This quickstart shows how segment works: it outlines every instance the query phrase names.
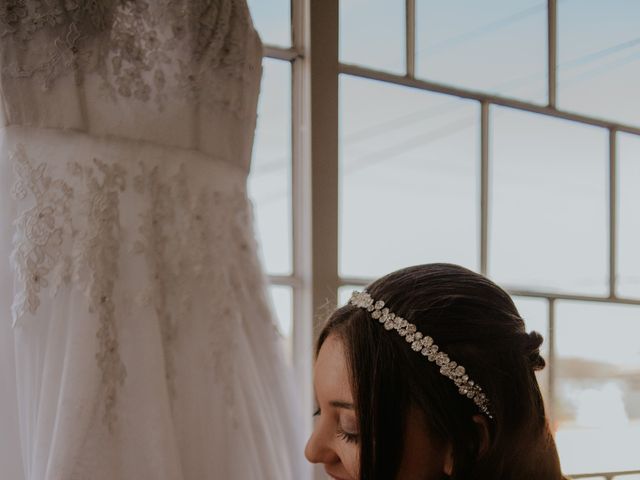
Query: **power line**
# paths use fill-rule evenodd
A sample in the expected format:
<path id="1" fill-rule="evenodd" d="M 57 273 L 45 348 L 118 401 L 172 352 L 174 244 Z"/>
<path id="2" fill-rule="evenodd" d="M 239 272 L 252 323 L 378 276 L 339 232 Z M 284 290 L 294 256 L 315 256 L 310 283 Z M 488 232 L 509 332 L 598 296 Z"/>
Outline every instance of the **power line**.
<path id="1" fill-rule="evenodd" d="M 458 106 L 459 109 L 465 104 L 462 102 L 449 100 L 443 103 L 403 115 L 365 128 L 343 137 L 343 143 L 356 143 L 363 140 L 366 140 L 375 135 L 388 132 L 389 129 L 396 129 L 401 126 L 415 121 L 428 119 L 444 113 L 450 113 L 453 107 Z"/>
<path id="2" fill-rule="evenodd" d="M 461 44 L 469 40 L 495 31 L 536 14 L 547 9 L 547 4 L 545 2 L 517 12 L 508 16 L 484 25 L 476 29 L 442 41 L 428 47 L 424 47 L 416 51 L 416 55 L 423 53 L 438 53 Z"/>
<path id="3" fill-rule="evenodd" d="M 520 11 L 501 19 L 485 25 L 477 29 L 443 41 L 430 47 L 423 48 L 417 51 L 416 56 L 422 51 L 428 50 L 431 51 L 445 48 L 450 44 L 458 44 L 475 37 L 483 35 L 492 31 L 503 27 L 546 9 L 546 2 Z M 368 134 L 373 135 L 384 131 L 385 125 L 393 125 L 396 129 L 399 124 L 404 124 L 413 120 L 417 116 L 426 112 L 421 111 L 419 112 L 414 112 L 376 126 L 367 128 L 363 131 L 357 132 L 345 138 L 345 141 L 350 142 L 358 141 L 361 135 L 368 139 Z M 282 168 L 282 163 L 289 159 L 291 156 L 281 156 L 265 162 L 255 171 L 259 174 L 267 174 Z M 432 107 L 427 110 L 432 110 L 434 114 L 441 113 L 446 105 L 446 103 L 441 106 Z"/>
<path id="4" fill-rule="evenodd" d="M 635 61 L 640 60 L 640 50 L 624 57 L 614 60 L 603 65 L 599 65 L 589 70 L 582 72 L 574 77 L 564 81 L 564 85 L 570 85 L 577 80 L 584 81 L 593 78 L 603 73 L 609 72 L 611 68 L 620 67 L 626 65 Z"/>
<path id="5" fill-rule="evenodd" d="M 347 143 L 362 141 L 378 133 L 384 132 L 390 129 L 396 129 L 414 120 L 427 119 L 439 113 L 445 112 L 450 113 L 451 109 L 446 107 L 456 105 L 464 105 L 457 100 L 450 100 L 441 104 L 398 117 L 363 129 L 348 136 L 343 140 Z M 640 44 L 640 36 L 639 37 L 569 60 L 558 65 L 559 69 L 566 70 L 567 68 L 574 68 L 586 64 Z M 521 87 L 527 85 L 532 80 L 546 76 L 546 72 L 537 72 L 514 78 L 486 89 L 488 91 L 501 91 Z M 423 113 L 427 115 L 421 117 Z"/>
<path id="6" fill-rule="evenodd" d="M 448 102 L 439 106 L 431 107 L 427 109 L 405 115 L 362 130 L 345 137 L 346 142 L 354 142 L 368 138 L 367 132 L 374 135 L 382 131 L 385 127 L 397 128 L 416 119 L 421 114 L 418 112 L 424 112 L 430 117 L 432 113 L 441 113 L 442 107 L 454 102 Z M 640 44 L 640 36 L 633 39 L 560 63 L 558 68 L 579 66 L 628 48 Z M 535 13 L 546 8 L 546 3 L 537 5 L 521 11 L 492 23 L 485 25 L 474 31 L 468 32 L 443 43 L 455 40 L 465 41 L 478 35 L 488 33 L 489 27 L 503 26 Z M 519 87 L 524 82 L 546 76 L 546 72 L 537 72 L 512 79 L 487 89 L 489 91 L 495 91 Z"/>
<path id="7" fill-rule="evenodd" d="M 444 127 L 431 131 L 426 134 L 411 138 L 407 141 L 385 149 L 368 156 L 361 157 L 355 160 L 356 165 L 353 169 L 345 168 L 345 173 L 353 173 L 353 171 L 360 170 L 369 166 L 365 161 L 370 160 L 372 165 L 389 159 L 442 138 L 455 134 L 472 126 L 476 123 L 476 117 L 465 117 L 465 118 L 452 122 Z M 576 84 L 594 77 L 601 73 L 608 72 L 613 67 L 619 67 L 640 59 L 640 51 L 633 54 L 582 73 L 564 82 L 564 86 Z"/>
<path id="8" fill-rule="evenodd" d="M 354 143 L 362 141 L 380 133 L 385 133 L 390 129 L 396 129 L 408 123 L 418 120 L 424 120 L 444 112 L 450 113 L 452 105 L 464 105 L 458 101 L 453 100 L 435 106 L 398 117 L 361 130 L 347 136 L 343 139 L 344 143 Z M 558 64 L 559 69 L 573 68 L 581 66 L 629 48 L 640 45 L 640 36 L 626 41 Z M 564 86 L 593 77 L 610 68 L 624 65 L 638 58 L 638 53 L 623 58 L 580 74 L 575 77 L 563 82 Z M 529 81 L 547 74 L 540 72 L 512 79 L 487 90 L 493 91 L 520 87 L 526 85 Z M 287 155 L 265 162 L 258 170 L 259 174 L 271 173 L 282 168 L 291 156 Z M 540 6 L 538 5 L 501 20 L 502 23 L 526 13 L 531 14 L 532 9 Z M 410 150 L 416 148 L 415 141 L 417 137 L 409 140 Z M 434 132 L 435 139 L 442 138 L 441 128 Z M 398 146 L 400 154 L 405 151 L 403 144 Z M 377 152 L 372 158 L 378 158 L 381 154 Z M 357 162 L 361 163 L 362 156 Z"/>
<path id="9" fill-rule="evenodd" d="M 586 54 L 577 58 L 560 63 L 559 67 L 571 66 L 572 67 L 582 65 L 618 52 L 635 46 L 640 44 L 640 37 L 636 37 L 634 38 L 597 51 Z"/>
<path id="10" fill-rule="evenodd" d="M 350 162 L 345 168 L 345 174 L 349 174 L 377 164 L 399 155 L 446 137 L 453 135 L 470 127 L 476 123 L 476 117 L 464 117 L 438 128 L 411 138 L 401 143 L 371 154 L 360 157 Z M 609 72 L 613 68 L 623 66 L 640 59 L 640 51 L 634 53 L 579 74 L 572 78 L 563 82 L 564 86 L 576 84 L 605 72 Z M 628 45 L 626 49 L 635 44 L 633 40 L 603 50 L 584 55 L 595 59 L 604 57 L 604 55 L 594 56 L 607 50 L 611 54 L 616 53 L 622 49 L 614 48 L 621 45 Z M 260 200 L 260 204 L 270 203 L 282 197 L 283 193 L 275 193 L 266 198 Z M 583 57 L 571 61 L 576 65 L 583 63 L 577 61 Z M 437 107 L 445 107 L 446 103 Z"/>
<path id="11" fill-rule="evenodd" d="M 415 149 L 424 145 L 457 133 L 475 124 L 475 117 L 464 117 L 464 118 L 453 121 L 438 128 L 425 133 L 420 134 L 402 142 L 401 144 L 391 146 L 367 155 L 357 158 L 344 167 L 345 174 L 352 173 L 385 161 L 390 158 Z"/>

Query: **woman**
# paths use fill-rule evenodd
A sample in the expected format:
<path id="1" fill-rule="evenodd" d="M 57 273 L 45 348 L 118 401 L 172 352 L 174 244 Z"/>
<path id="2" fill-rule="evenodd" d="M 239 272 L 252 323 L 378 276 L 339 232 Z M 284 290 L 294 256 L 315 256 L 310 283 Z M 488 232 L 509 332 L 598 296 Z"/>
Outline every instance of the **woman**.
<path id="1" fill-rule="evenodd" d="M 363 292 L 355 292 L 348 305 L 335 311 L 320 334 L 316 350 L 315 385 L 318 407 L 315 429 L 304 451 L 309 461 L 323 464 L 331 478 L 343 480 L 509 479 L 546 480 L 562 479 L 557 451 L 546 419 L 543 401 L 534 373 L 546 365 L 539 352 L 543 337 L 536 332 L 527 333 L 522 319 L 508 294 L 485 277 L 461 267 L 448 264 L 431 264 L 407 268 L 390 274 L 374 282 Z"/>

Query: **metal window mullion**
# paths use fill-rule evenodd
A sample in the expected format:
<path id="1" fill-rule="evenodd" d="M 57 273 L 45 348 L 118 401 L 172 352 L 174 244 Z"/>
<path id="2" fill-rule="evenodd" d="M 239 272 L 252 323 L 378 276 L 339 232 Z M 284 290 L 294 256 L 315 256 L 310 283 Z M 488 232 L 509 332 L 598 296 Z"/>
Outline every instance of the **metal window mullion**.
<path id="1" fill-rule="evenodd" d="M 548 0 L 547 6 L 548 12 L 548 107 L 555 109 L 557 104 L 557 0 Z"/>
<path id="2" fill-rule="evenodd" d="M 366 286 L 374 280 L 373 278 L 363 277 L 348 276 L 344 276 L 340 278 L 340 286 L 346 286 L 350 285 L 359 286 Z"/>
<path id="3" fill-rule="evenodd" d="M 291 8 L 292 16 L 292 34 L 293 50 L 297 52 L 292 64 L 292 112 L 292 155 L 291 178 L 292 198 L 291 213 L 292 219 L 293 275 L 291 279 L 294 293 L 293 299 L 292 356 L 297 389 L 300 395 L 303 420 L 302 430 L 305 437 L 312 432 L 312 418 L 307 413 L 313 407 L 312 360 L 309 353 L 312 349 L 313 325 L 312 326 L 313 310 L 311 295 L 311 246 L 310 235 L 311 197 L 310 193 L 311 177 L 309 157 L 309 85 L 310 81 L 306 51 L 308 43 L 308 0 L 292 0 Z"/>
<path id="4" fill-rule="evenodd" d="M 405 31 L 406 37 L 405 41 L 406 67 L 406 75 L 411 78 L 415 77 L 415 68 L 416 36 L 416 19 L 415 15 L 416 5 L 415 0 L 405 0 Z"/>
<path id="5" fill-rule="evenodd" d="M 555 425 L 556 417 L 555 379 L 556 371 L 556 339 L 555 335 L 556 315 L 556 300 L 553 298 L 548 298 L 548 325 L 547 338 L 549 351 L 548 360 L 548 383 L 547 387 L 548 395 L 548 410 L 547 414 L 552 425 Z"/>
<path id="6" fill-rule="evenodd" d="M 440 93 L 481 102 L 486 101 L 493 105 L 497 105 L 524 111 L 608 129 L 613 128 L 620 132 L 625 132 L 640 136 L 640 127 L 620 123 L 561 110 L 512 98 L 495 95 L 453 86 L 421 79 L 411 78 L 401 75 L 376 70 L 356 65 L 341 63 L 340 68 L 340 73 L 356 77 L 375 80 L 395 85 L 399 85 L 426 91 Z"/>
<path id="7" fill-rule="evenodd" d="M 604 477 L 608 480 L 612 480 L 618 477 L 640 474 L 640 470 L 630 470 L 626 471 L 606 472 L 583 473 L 571 475 L 570 476 L 571 479 L 583 479 L 599 477 Z"/>
<path id="8" fill-rule="evenodd" d="M 294 268 L 294 275 L 276 275 L 272 274 L 268 275 L 268 280 L 269 284 L 275 285 L 286 286 L 294 289 L 301 288 L 302 284 L 299 277 L 295 275 L 295 265 Z M 295 218 L 293 218 L 294 236 L 295 240 Z M 295 261 L 295 244 L 294 246 L 294 263 Z"/>
<path id="9" fill-rule="evenodd" d="M 310 0 L 310 46 L 312 50 L 309 61 L 311 85 L 310 94 L 310 119 L 311 177 L 312 210 L 311 217 L 312 240 L 313 300 L 314 313 L 328 302 L 337 303 L 338 273 L 338 183 L 339 179 L 338 144 L 338 113 L 339 109 L 338 46 L 338 2 L 315 2 Z"/>
<path id="10" fill-rule="evenodd" d="M 480 142 L 480 231 L 480 272 L 486 276 L 488 270 L 489 232 L 489 163 L 489 107 L 489 102 L 483 101 L 480 108 L 481 116 L 480 120 L 481 126 L 480 131 L 481 135 Z"/>
<path id="11" fill-rule="evenodd" d="M 620 297 L 611 298 L 607 296 L 596 296 L 575 294 L 534 290 L 525 290 L 513 287 L 507 284 L 502 284 L 502 286 L 510 295 L 524 297 L 585 302 L 593 302 L 606 303 L 620 305 L 631 305 L 640 306 L 640 299 Z M 343 276 L 340 280 L 340 286 L 348 286 L 352 285 L 359 286 L 365 286 L 374 281 L 376 278 L 370 277 Z"/>
<path id="12" fill-rule="evenodd" d="M 634 298 L 627 298 L 616 296 L 614 299 L 608 296 L 595 296 L 575 294 L 567 294 L 555 292 L 533 291 L 522 290 L 515 288 L 511 288 L 507 285 L 502 285 L 511 295 L 538 298 L 552 298 L 556 300 L 566 300 L 584 302 L 596 302 L 623 305 L 633 305 L 640 306 L 640 299 Z"/>
<path id="13" fill-rule="evenodd" d="M 609 294 L 610 298 L 616 298 L 617 269 L 617 177 L 617 131 L 613 128 L 609 130 Z"/>
<path id="14" fill-rule="evenodd" d="M 307 44 L 310 50 L 307 73 L 310 83 L 309 97 L 310 119 L 309 127 L 310 155 L 311 201 L 310 227 L 311 233 L 311 300 L 314 332 L 317 332 L 321 320 L 317 314 L 328 304 L 336 305 L 339 282 L 338 269 L 338 200 L 339 162 L 338 158 L 339 72 L 338 46 L 339 42 L 339 1 L 323 1 L 305 0 L 309 13 L 307 26 L 309 34 Z M 313 471 L 316 479 L 326 478 L 323 469 L 317 468 Z M 308 355 L 310 359 L 313 353 L 310 349 Z"/>
<path id="15" fill-rule="evenodd" d="M 269 58 L 286 61 L 293 61 L 300 56 L 300 51 L 294 47 L 290 48 L 286 48 L 269 45 L 263 45 L 263 56 Z"/>

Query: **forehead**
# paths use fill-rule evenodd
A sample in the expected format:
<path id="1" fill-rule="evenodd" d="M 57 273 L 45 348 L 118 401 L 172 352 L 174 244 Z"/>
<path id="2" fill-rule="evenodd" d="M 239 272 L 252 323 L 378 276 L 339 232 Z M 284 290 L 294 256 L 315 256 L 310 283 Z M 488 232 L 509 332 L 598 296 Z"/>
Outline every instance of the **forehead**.
<path id="1" fill-rule="evenodd" d="M 319 401 L 332 401 L 337 400 L 352 403 L 352 398 L 347 361 L 342 341 L 336 335 L 332 334 L 327 337 L 320 350 L 314 366 L 314 386 Z"/>

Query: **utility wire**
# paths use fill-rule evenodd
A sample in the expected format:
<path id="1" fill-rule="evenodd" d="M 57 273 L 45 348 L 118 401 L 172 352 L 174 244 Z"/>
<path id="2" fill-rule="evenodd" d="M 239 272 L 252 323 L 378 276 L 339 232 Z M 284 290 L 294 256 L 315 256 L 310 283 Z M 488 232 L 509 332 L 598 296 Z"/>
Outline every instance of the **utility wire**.
<path id="1" fill-rule="evenodd" d="M 449 113 L 454 109 L 464 106 L 462 102 L 455 100 L 451 100 L 443 103 L 382 122 L 345 136 L 343 140 L 343 144 L 352 144 L 367 140 L 373 137 L 402 127 L 410 123 L 431 118 L 440 114 Z M 563 63 L 558 67 L 564 70 L 564 67 L 574 68 L 605 57 L 640 44 L 640 38 L 638 38 L 594 52 L 582 56 Z M 563 81 L 562 85 L 566 87 L 597 76 L 602 73 L 610 71 L 610 68 L 624 65 L 640 57 L 640 53 L 636 52 L 631 55 L 600 66 Z M 526 86 L 530 81 L 546 75 L 538 72 L 513 79 L 495 86 L 492 90 L 506 90 Z M 279 157 L 259 170 L 260 174 L 268 173 L 282 168 L 283 162 L 289 157 Z M 399 154 L 417 147 L 415 140 L 422 137 L 431 139 L 431 132 L 408 139 L 410 148 L 405 148 L 404 143 L 397 146 Z M 430 142 L 450 135 L 443 135 L 439 128 Z M 447 125 L 458 129 L 450 134 L 460 131 L 460 122 L 456 121 Z M 370 157 L 375 160 L 381 156 L 382 152 L 377 152 Z M 465 128 L 473 125 L 466 122 L 462 122 Z M 364 157 L 360 157 L 355 163 L 361 164 Z M 354 169 L 348 168 L 344 171 L 351 173 Z M 389 155 L 388 149 L 381 151 Z"/>
<path id="2" fill-rule="evenodd" d="M 522 10 L 508 16 L 486 24 L 475 29 L 436 43 L 430 46 L 417 50 L 416 55 L 422 54 L 435 53 L 439 53 L 464 43 L 472 39 L 497 31 L 514 23 L 522 20 L 541 12 L 546 12 L 547 6 L 546 2 Z"/>

